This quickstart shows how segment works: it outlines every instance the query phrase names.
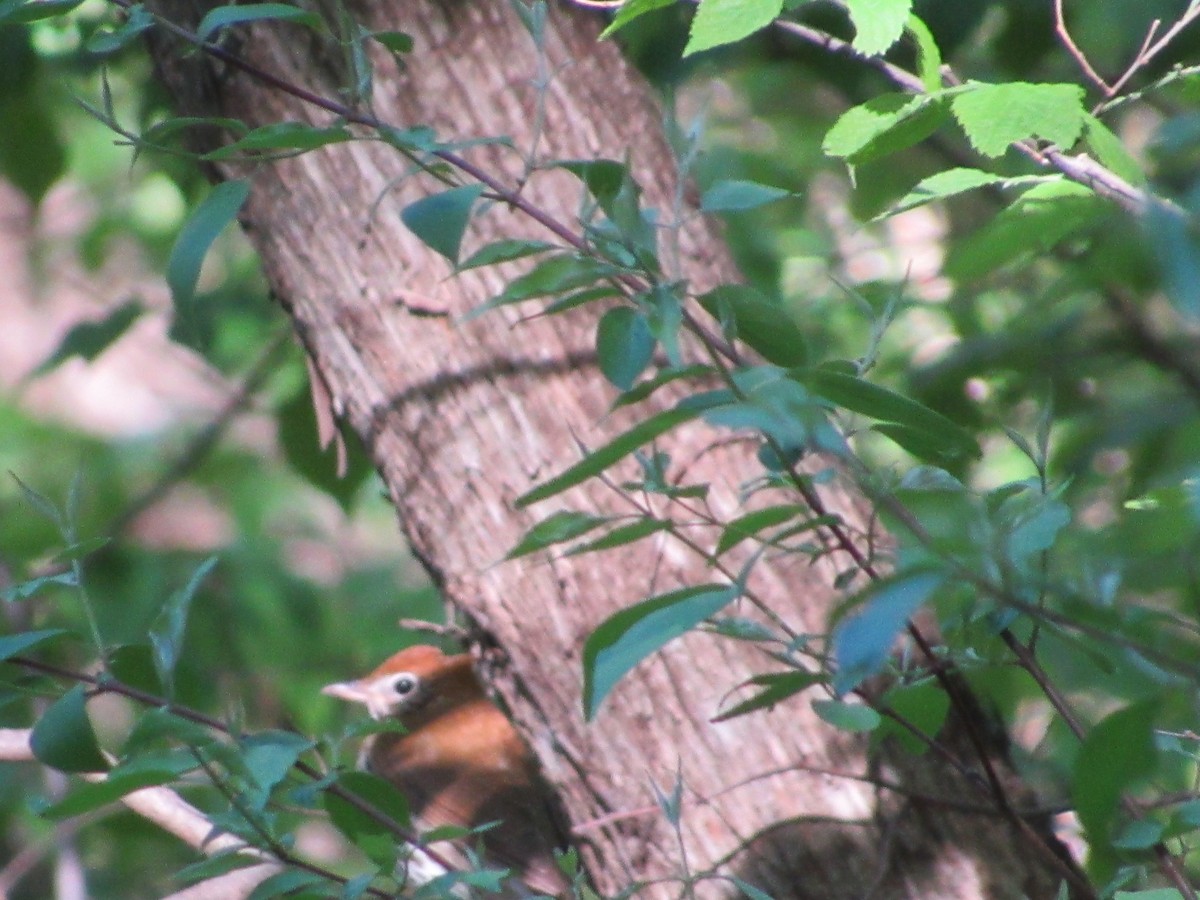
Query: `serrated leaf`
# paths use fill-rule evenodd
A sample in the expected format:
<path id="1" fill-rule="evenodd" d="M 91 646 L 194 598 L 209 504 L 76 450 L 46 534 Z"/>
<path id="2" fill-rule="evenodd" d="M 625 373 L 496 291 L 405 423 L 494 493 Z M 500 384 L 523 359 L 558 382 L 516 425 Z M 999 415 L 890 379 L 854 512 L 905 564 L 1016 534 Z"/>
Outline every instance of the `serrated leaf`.
<path id="1" fill-rule="evenodd" d="M 197 27 L 197 36 L 200 41 L 205 42 L 218 30 L 235 25 L 267 20 L 283 20 L 305 25 L 315 30 L 319 30 L 322 24 L 319 16 L 312 12 L 282 3 L 260 3 L 252 4 L 223 6 L 208 11 Z"/>
<path id="2" fill-rule="evenodd" d="M 514 548 L 505 555 L 506 560 L 514 559 L 575 538 L 612 520 L 607 517 L 598 517 L 577 511 L 560 510 L 539 522 L 529 529 Z"/>
<path id="3" fill-rule="evenodd" d="M 32 730 L 30 742 L 34 756 L 42 763 L 65 772 L 97 772 L 106 770 L 108 765 L 101 751 L 85 707 L 85 687 L 81 684 L 76 684 L 45 711 Z"/>
<path id="4" fill-rule="evenodd" d="M 656 596 L 614 614 L 594 630 L 586 640 L 583 653 L 584 683 L 583 700 L 585 719 L 592 720 L 603 701 L 623 676 L 638 664 L 672 640 L 686 633 L 733 601 L 740 592 L 738 586 L 710 584 L 686 588 Z"/>
<path id="5" fill-rule="evenodd" d="M 898 201 L 875 218 L 880 220 L 917 207 L 991 185 L 1012 186 L 1038 183 L 1047 180 L 1044 176 L 1027 176 L 1011 179 L 977 169 L 965 168 L 952 168 L 923 179 Z"/>
<path id="6" fill-rule="evenodd" d="M 946 274 L 957 280 L 968 281 L 981 277 L 1001 266 L 1020 259 L 1030 252 L 1041 253 L 1047 252 L 1067 236 L 1096 224 L 1109 210 L 1108 205 L 1085 186 L 1059 179 L 1047 179 L 1035 185 L 997 215 L 992 222 L 952 246 L 946 264 Z"/>
<path id="7" fill-rule="evenodd" d="M 457 261 L 463 235 L 472 213 L 473 206 L 485 189 L 482 184 L 468 184 L 420 199 L 404 208 L 401 213 L 402 222 L 430 248 L 449 260 L 454 265 Z"/>
<path id="8" fill-rule="evenodd" d="M 853 42 L 854 49 L 868 56 L 881 54 L 892 46 L 902 35 L 912 9 L 912 0 L 846 0 L 846 6 L 856 32 Z"/>
<path id="9" fill-rule="evenodd" d="M 812 705 L 814 712 L 823 720 L 840 730 L 856 733 L 872 731 L 880 725 L 881 717 L 876 711 L 861 703 L 850 703 L 832 700 L 815 700 Z"/>
<path id="10" fill-rule="evenodd" d="M 9 635 L 0 636 L 0 661 L 7 660 L 28 650 L 38 645 L 64 636 L 71 633 L 64 629 L 46 629 L 44 630 L 32 631 Z"/>
<path id="11" fill-rule="evenodd" d="M 911 615 L 928 600 L 943 581 L 942 573 L 918 570 L 913 572 L 902 573 L 870 585 L 855 601 L 860 607 L 852 616 L 841 621 L 833 633 L 833 652 L 837 667 L 834 685 L 839 694 L 844 694 L 881 669 L 887 660 L 897 636 Z"/>
<path id="12" fill-rule="evenodd" d="M 740 285 L 724 285 L 700 296 L 698 300 L 705 310 L 719 321 L 731 318 L 738 338 L 754 349 L 770 362 L 786 367 L 805 365 L 808 359 L 807 341 L 790 315 L 781 307 L 769 301 L 754 289 Z"/>
<path id="13" fill-rule="evenodd" d="M 38 377 L 54 369 L 70 358 L 77 356 L 90 362 L 122 336 L 145 310 L 138 300 L 129 300 L 117 307 L 100 321 L 80 323 L 71 328 L 58 345 L 31 373 L 29 377 Z"/>
<path id="14" fill-rule="evenodd" d="M 788 671 L 754 676 L 742 686 L 752 685 L 761 688 L 759 692 L 712 719 L 714 723 L 724 721 L 762 709 L 768 709 L 802 692 L 815 685 L 823 683 L 825 679 L 821 674 L 803 671 Z"/>
<path id="15" fill-rule="evenodd" d="M 782 12 L 783 0 L 701 0 L 692 22 L 688 41 L 683 52 L 684 57 L 709 49 L 738 41 L 769 25 Z"/>
<path id="16" fill-rule="evenodd" d="M 235 180 L 219 183 L 196 208 L 181 229 L 172 249 L 167 265 L 166 276 L 178 317 L 188 318 L 188 306 L 195 297 L 195 291 L 204 258 L 218 235 L 234 220 L 249 195 L 249 181 Z"/>
<path id="17" fill-rule="evenodd" d="M 1107 843 L 1122 793 L 1137 782 L 1151 775 L 1156 768 L 1157 758 L 1154 747 L 1153 725 L 1158 711 L 1158 698 L 1151 698 L 1125 707 L 1109 715 L 1094 726 L 1084 739 L 1073 768 L 1072 798 L 1089 841 Z"/>
<path id="18" fill-rule="evenodd" d="M 793 195 L 790 191 L 747 180 L 722 180 L 716 182 L 707 189 L 702 196 L 700 204 L 701 209 L 707 212 L 721 212 L 742 211 L 756 208 Z"/>
<path id="19" fill-rule="evenodd" d="M 1020 81 L 1001 84 L 973 84 L 952 99 L 951 110 L 973 146 L 985 156 L 998 157 L 1004 154 L 1010 144 L 1034 137 L 1053 142 L 1063 149 L 1069 149 L 1079 139 L 1085 123 L 1084 88 L 1075 84 L 1034 84 Z"/>
<path id="20" fill-rule="evenodd" d="M 587 553 L 605 550 L 637 541 L 653 534 L 668 530 L 672 527 L 672 521 L 653 518 L 648 518 L 615 528 L 598 538 L 572 547 L 566 551 L 566 556 L 575 556 Z"/>
<path id="21" fill-rule="evenodd" d="M 598 325 L 596 342 L 599 367 L 607 379 L 615 386 L 623 391 L 629 390 L 652 359 L 656 342 L 645 316 L 641 311 L 624 306 L 608 310 L 602 317 Z"/>
<path id="22" fill-rule="evenodd" d="M 959 89 L 954 88 L 916 96 L 898 93 L 881 95 L 845 112 L 826 134 L 822 146 L 827 154 L 854 164 L 864 163 L 912 146 L 932 134 L 947 117 L 946 99 Z"/>
<path id="23" fill-rule="evenodd" d="M 694 418 L 697 414 L 696 409 L 676 408 L 658 414 L 639 423 L 601 448 L 590 452 L 578 463 L 516 499 L 517 507 L 523 507 L 557 494 L 598 474 L 641 447 L 675 427 Z"/>

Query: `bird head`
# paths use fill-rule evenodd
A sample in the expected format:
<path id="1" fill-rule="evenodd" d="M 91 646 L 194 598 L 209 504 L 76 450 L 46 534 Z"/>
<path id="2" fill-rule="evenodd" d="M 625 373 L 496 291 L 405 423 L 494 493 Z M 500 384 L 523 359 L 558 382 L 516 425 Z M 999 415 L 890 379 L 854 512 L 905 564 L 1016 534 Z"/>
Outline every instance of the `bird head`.
<path id="1" fill-rule="evenodd" d="M 367 676 L 356 681 L 333 683 L 322 688 L 322 693 L 344 700 L 363 704 L 374 720 L 393 717 L 410 726 L 415 725 L 415 719 L 433 716 L 457 704 L 483 699 L 483 694 L 473 674 L 470 657 L 466 654 L 448 656 L 435 646 L 419 645 L 404 649 L 386 660 Z"/>

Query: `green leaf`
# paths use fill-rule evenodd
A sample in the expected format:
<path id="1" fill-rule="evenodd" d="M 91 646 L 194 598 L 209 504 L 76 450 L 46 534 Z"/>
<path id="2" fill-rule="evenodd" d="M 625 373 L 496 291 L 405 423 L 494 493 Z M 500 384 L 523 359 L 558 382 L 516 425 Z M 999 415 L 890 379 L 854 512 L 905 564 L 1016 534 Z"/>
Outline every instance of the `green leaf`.
<path id="1" fill-rule="evenodd" d="M 406 54 L 412 52 L 414 45 L 414 41 L 411 35 L 398 31 L 371 32 L 370 37 L 394 54 Z"/>
<path id="2" fill-rule="evenodd" d="M 519 239 L 505 239 L 488 244 L 457 265 L 457 271 L 464 271 L 469 269 L 501 263 L 556 249 L 554 245 L 543 241 Z"/>
<path id="3" fill-rule="evenodd" d="M 5 135 L 0 142 L 0 174 L 23 194 L 35 206 L 39 204 L 53 185 L 66 173 L 68 160 L 67 150 L 59 134 L 61 119 L 51 112 L 58 108 L 33 87 L 23 90 L 13 87 L 0 105 L 0 134 Z M 23 67 L 30 71 L 38 65 L 34 52 L 27 48 L 28 58 L 22 59 L 23 53 L 13 51 L 11 43 L 1 47 L 0 54 L 12 53 L 17 59 L 6 58 L 0 64 L 0 70 L 14 65 L 19 73 Z M 20 13 L 31 10 L 45 11 L 56 6 L 51 2 L 25 4 L 17 7 L 18 21 Z M 18 40 L 17 35 L 26 30 L 19 26 L 8 30 L 14 40 Z M 38 77 L 37 81 L 50 84 L 55 76 L 47 74 Z M 56 14 L 68 4 L 46 14 Z M 77 0 L 70 0 L 69 7 L 77 6 Z M 0 28 L 5 17 L 0 13 Z M 0 98 L 6 92 L 0 86 Z"/>
<path id="4" fill-rule="evenodd" d="M 123 48 L 155 24 L 153 17 L 141 4 L 128 9 L 125 22 L 115 29 L 98 30 L 85 42 L 85 50 L 89 53 L 99 55 L 108 55 Z"/>
<path id="5" fill-rule="evenodd" d="M 981 277 L 1004 265 L 1023 258 L 1027 253 L 1045 253 L 1067 236 L 1096 224 L 1108 213 L 1108 205 L 1085 186 L 1059 179 L 1041 181 L 1025 192 L 1012 204 L 1003 210 L 987 225 L 952 246 L 946 265 L 946 274 L 955 280 L 970 281 Z"/>
<path id="6" fill-rule="evenodd" d="M 899 39 L 905 28 L 912 10 L 912 0 L 846 0 L 846 6 L 856 31 L 853 45 L 856 50 L 870 56 L 881 54 L 888 49 Z"/>
<path id="7" fill-rule="evenodd" d="M 631 543 L 656 533 L 670 529 L 673 523 L 669 520 L 663 520 L 655 518 L 647 518 L 613 529 L 599 538 L 573 546 L 566 552 L 565 556 L 575 556 L 597 551 L 605 550 Z"/>
<path id="8" fill-rule="evenodd" d="M 613 402 L 612 409 L 614 410 L 640 402 L 665 385 L 681 379 L 698 379 L 713 375 L 716 370 L 710 365 L 697 364 L 680 368 L 670 367 L 660 370 L 658 374 L 652 378 L 644 381 L 624 393 Z"/>
<path id="9" fill-rule="evenodd" d="M 762 688 L 758 693 L 712 719 L 714 723 L 738 717 L 764 708 L 769 709 L 815 685 L 823 683 L 824 677 L 819 673 L 800 671 L 789 671 L 754 676 L 742 686 L 751 685 Z"/>
<path id="10" fill-rule="evenodd" d="M 407 206 L 401 213 L 402 222 L 430 248 L 446 258 L 453 264 L 457 261 L 463 235 L 471 216 L 472 208 L 485 188 L 482 184 L 468 184 L 423 198 Z"/>
<path id="11" fill-rule="evenodd" d="M 653 597 L 616 613 L 596 628 L 586 640 L 583 653 L 584 681 L 583 703 L 586 720 L 592 720 L 602 702 L 625 674 L 670 641 L 686 633 L 733 601 L 741 591 L 736 585 L 709 584 L 685 588 Z"/>
<path id="12" fill-rule="evenodd" d="M 1184 900 L 1183 896 L 1177 888 L 1160 888 L 1136 891 L 1116 891 L 1112 900 Z"/>
<path id="13" fill-rule="evenodd" d="M 987 186 L 996 185 L 1007 187 L 1036 184 L 1051 180 L 1044 176 L 1025 176 L 1014 178 L 1007 178 L 980 170 L 968 168 L 952 168 L 923 179 L 902 198 L 882 213 L 875 217 L 875 221 L 933 202 L 945 199 Z"/>
<path id="14" fill-rule="evenodd" d="M 199 585 L 217 563 L 216 556 L 210 557 L 198 566 L 186 585 L 171 596 L 163 607 L 149 633 L 157 674 L 166 689 L 167 697 L 174 697 L 174 671 L 180 655 L 188 611 Z"/>
<path id="15" fill-rule="evenodd" d="M 861 703 L 851 703 L 829 700 L 815 700 L 812 705 L 814 712 L 822 719 L 840 730 L 856 733 L 873 731 L 881 724 L 881 717 L 876 711 Z"/>
<path id="16" fill-rule="evenodd" d="M 196 762 L 187 752 L 165 756 L 139 758 L 120 765 L 109 772 L 102 782 L 86 782 L 76 787 L 61 800 L 40 811 L 41 816 L 55 822 L 85 813 L 112 803 L 134 791 L 171 782 L 184 773 L 198 767 Z"/>
<path id="17" fill-rule="evenodd" d="M 714 552 L 714 556 L 719 556 L 746 540 L 756 535 L 763 530 L 789 522 L 809 511 L 805 505 L 787 504 L 767 507 L 743 515 L 728 523 L 723 530 Z"/>
<path id="18" fill-rule="evenodd" d="M 855 614 L 839 623 L 833 634 L 833 651 L 837 669 L 834 685 L 839 694 L 844 694 L 881 669 L 887 660 L 897 636 L 911 615 L 926 602 L 943 581 L 942 573 L 918 570 L 896 575 L 870 585 L 854 602 L 863 604 Z"/>
<path id="19" fill-rule="evenodd" d="M 85 689 L 83 684 L 77 684 L 51 705 L 33 727 L 30 742 L 34 756 L 42 763 L 65 772 L 100 772 L 108 768 L 85 708 Z"/>
<path id="20" fill-rule="evenodd" d="M 177 316 L 185 320 L 190 317 L 188 307 L 193 299 L 203 260 L 216 237 L 234 220 L 248 196 L 250 186 L 247 180 L 233 180 L 216 185 L 209 194 L 197 207 L 182 228 L 174 244 L 167 265 L 166 275 L 175 306 Z"/>
<path id="21" fill-rule="evenodd" d="M 470 318 L 493 308 L 548 295 L 556 295 L 590 285 L 602 278 L 620 274 L 620 270 L 604 262 L 572 253 L 553 256 L 540 262 L 529 272 L 515 279 L 496 297 L 474 310 Z"/>
<path id="22" fill-rule="evenodd" d="M 1121 178 L 1133 185 L 1138 186 L 1144 185 L 1146 181 L 1146 173 L 1141 164 L 1132 156 L 1122 140 L 1116 135 L 1101 121 L 1090 114 L 1084 114 L 1084 139 L 1098 161 Z"/>
<path id="23" fill-rule="evenodd" d="M 75 355 L 90 362 L 125 333 L 145 310 L 138 300 L 129 300 L 114 309 L 101 321 L 80 323 L 71 328 L 52 353 L 32 371 L 31 377 L 36 377 L 52 370 Z"/>
<path id="24" fill-rule="evenodd" d="M 273 875 L 258 884 L 250 893 L 246 900 L 271 900 L 275 898 L 292 896 L 302 897 L 301 888 L 326 884 L 326 876 L 320 873 L 291 868 Z M 322 892 L 321 896 L 327 896 Z"/>
<path id="25" fill-rule="evenodd" d="M 344 126 L 320 127 L 300 122 L 285 122 L 274 123 L 256 128 L 232 143 L 203 155 L 202 159 L 216 161 L 234 158 L 248 152 L 275 151 L 297 151 L 310 150 L 331 144 L 353 140 L 353 136 Z"/>
<path id="26" fill-rule="evenodd" d="M 516 499 L 517 507 L 523 507 L 562 492 L 605 470 L 626 456 L 675 427 L 697 416 L 697 410 L 676 408 L 658 414 L 639 423 L 609 443 L 589 453 L 578 463 Z"/>
<path id="27" fill-rule="evenodd" d="M 60 585 L 73 588 L 78 586 L 78 580 L 74 571 L 67 571 L 40 577 L 15 584 L 0 590 L 0 602 L 13 602 L 27 599 L 48 585 Z"/>
<path id="28" fill-rule="evenodd" d="M 43 630 L 32 631 L 9 635 L 0 636 L 0 661 L 8 660 L 40 644 L 57 639 L 71 633 L 64 629 L 47 629 Z"/>
<path id="29" fill-rule="evenodd" d="M 244 763 L 264 795 L 285 778 L 300 756 L 314 746 L 313 741 L 297 733 L 279 730 L 269 730 L 244 737 L 239 741 Z"/>
<path id="30" fill-rule="evenodd" d="M 396 857 L 399 835 L 358 806 L 330 791 L 323 794 L 323 804 L 334 825 L 376 864 L 390 868 Z M 390 782 L 366 772 L 344 772 L 338 775 L 338 785 L 355 796 L 367 802 L 404 829 L 411 827 L 408 801 L 403 794 Z"/>
<path id="31" fill-rule="evenodd" d="M 926 435 L 931 442 L 940 449 L 942 459 L 979 458 L 980 451 L 974 439 L 970 434 L 942 415 L 918 402 L 862 379 L 826 369 L 813 369 L 792 373 L 792 377 L 809 387 L 813 392 L 846 409 L 874 418 L 895 423 Z"/>
<path id="32" fill-rule="evenodd" d="M 339 437 L 335 437 L 331 445 L 322 448 L 318 441 L 318 428 L 312 393 L 307 383 L 299 386 L 295 393 L 276 410 L 275 418 L 279 433 L 279 441 L 288 464 L 312 485 L 334 499 L 349 514 L 360 495 L 362 486 L 375 470 L 357 435 L 340 422 L 335 422 Z M 344 460 L 339 460 L 336 443 L 340 439 L 345 452 Z M 339 471 L 339 465 L 343 461 L 345 471 Z"/>
<path id="33" fill-rule="evenodd" d="M 643 14 L 668 6 L 674 5 L 677 0 L 628 0 L 619 6 L 613 20 L 600 35 L 602 39 L 611 37 L 616 31 Z"/>
<path id="34" fill-rule="evenodd" d="M 711 185 L 703 194 L 700 205 L 701 209 L 707 212 L 725 212 L 749 210 L 794 195 L 790 191 L 746 180 L 722 180 Z"/>
<path id="35" fill-rule="evenodd" d="M 949 697 L 935 680 L 930 679 L 917 684 L 900 686 L 889 690 L 883 699 L 883 705 L 932 740 L 937 737 L 944 723 L 950 707 Z M 885 717 L 880 728 L 873 734 L 873 740 L 877 743 L 888 737 L 894 738 L 907 752 L 920 755 L 929 749 L 929 745 L 890 717 Z"/>
<path id="36" fill-rule="evenodd" d="M 841 158 L 852 164 L 860 164 L 910 147 L 932 134 L 947 117 L 946 98 L 959 89 L 947 89 L 939 92 L 914 96 L 900 93 L 881 95 L 844 113 L 827 133 L 822 145 L 825 152 L 832 157 Z"/>
<path id="37" fill-rule="evenodd" d="M 321 18 L 314 13 L 290 5 L 279 3 L 259 3 L 253 4 L 223 6 L 210 10 L 203 18 L 197 28 L 198 40 L 207 41 L 218 30 L 235 25 L 267 20 L 279 20 L 290 21 L 305 25 L 317 31 L 322 27 Z"/>
<path id="38" fill-rule="evenodd" d="M 599 366 L 606 378 L 615 386 L 623 391 L 629 390 L 652 359 L 656 342 L 645 317 L 641 311 L 625 306 L 610 309 L 600 320 L 597 331 L 597 350 Z"/>
<path id="39" fill-rule="evenodd" d="M 916 47 L 918 68 L 926 92 L 937 92 L 942 87 L 942 57 L 934 36 L 925 23 L 917 15 L 913 14 L 908 17 L 905 28 L 911 36 Z"/>
<path id="40" fill-rule="evenodd" d="M 28 2 L 19 2 L 0 6 L 0 25 L 11 24 L 24 24 L 48 18 L 63 16 L 81 4 L 84 0 L 28 0 Z"/>
<path id="41" fill-rule="evenodd" d="M 1010 144 L 1034 137 L 1053 142 L 1063 149 L 1068 149 L 1076 143 L 1083 131 L 1086 115 L 1083 105 L 1085 90 L 1077 84 L 1038 84 L 1012 82 L 1003 84 L 971 84 L 951 100 L 952 112 L 973 146 L 985 156 L 998 157 L 1004 154 Z"/>
<path id="42" fill-rule="evenodd" d="M 769 25 L 782 12 L 783 0 L 701 0 L 692 22 L 688 41 L 683 52 L 684 57 L 709 49 L 738 41 Z"/>
<path id="43" fill-rule="evenodd" d="M 780 306 L 769 301 L 754 289 L 740 285 L 724 285 L 698 297 L 699 302 L 707 312 L 719 321 L 732 321 L 738 338 L 758 352 L 770 362 L 786 367 L 805 365 L 808 360 L 807 343 L 802 332 L 788 313 Z"/>
<path id="44" fill-rule="evenodd" d="M 1146 850 L 1153 846 L 1162 839 L 1165 829 L 1164 823 L 1151 819 L 1141 819 L 1128 823 L 1111 842 L 1113 847 L 1124 850 Z"/>
<path id="45" fill-rule="evenodd" d="M 1156 697 L 1127 706 L 1109 715 L 1093 727 L 1086 737 L 1074 764 L 1073 801 L 1089 840 L 1103 844 L 1108 842 L 1122 793 L 1128 788 L 1151 775 L 1156 769 L 1157 758 L 1154 746 L 1154 721 L 1160 706 Z"/>
<path id="46" fill-rule="evenodd" d="M 546 548 L 552 545 L 570 540 L 610 521 L 609 517 L 596 517 L 585 513 L 568 510 L 560 510 L 539 522 L 527 531 L 515 547 L 506 554 L 505 560 L 514 559 Z"/>

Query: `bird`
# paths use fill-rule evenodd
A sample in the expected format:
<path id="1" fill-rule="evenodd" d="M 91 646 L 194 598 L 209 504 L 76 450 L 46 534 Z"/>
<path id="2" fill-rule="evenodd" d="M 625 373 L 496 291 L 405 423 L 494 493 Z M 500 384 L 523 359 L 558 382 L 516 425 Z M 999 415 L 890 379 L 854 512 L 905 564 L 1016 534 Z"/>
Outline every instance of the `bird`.
<path id="1" fill-rule="evenodd" d="M 363 746 L 359 764 L 394 785 L 407 797 L 414 824 L 423 831 L 447 825 L 475 828 L 492 822 L 497 824 L 462 840 L 482 843 L 482 862 L 511 870 L 515 880 L 506 883 L 505 897 L 571 896 L 569 880 L 557 864 L 554 851 L 564 846 L 532 753 L 503 712 L 489 700 L 475 674 L 470 654 L 447 655 L 437 647 L 419 644 L 399 651 L 362 679 L 330 684 L 321 689 L 323 694 L 363 705 L 375 720 L 396 719 L 403 729 L 375 734 Z M 471 862 L 461 849 L 438 844 L 434 848 L 440 857 L 468 869 Z"/>

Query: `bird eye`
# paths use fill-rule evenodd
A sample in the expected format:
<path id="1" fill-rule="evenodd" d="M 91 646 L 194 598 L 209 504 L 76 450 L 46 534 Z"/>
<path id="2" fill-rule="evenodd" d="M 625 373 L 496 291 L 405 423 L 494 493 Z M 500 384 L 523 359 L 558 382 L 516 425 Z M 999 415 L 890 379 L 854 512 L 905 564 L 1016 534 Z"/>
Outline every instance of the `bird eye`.
<path id="1" fill-rule="evenodd" d="M 403 697 L 412 693 L 417 688 L 417 679 L 413 676 L 409 674 L 401 674 L 395 681 L 393 685 L 393 689 L 399 696 Z"/>

